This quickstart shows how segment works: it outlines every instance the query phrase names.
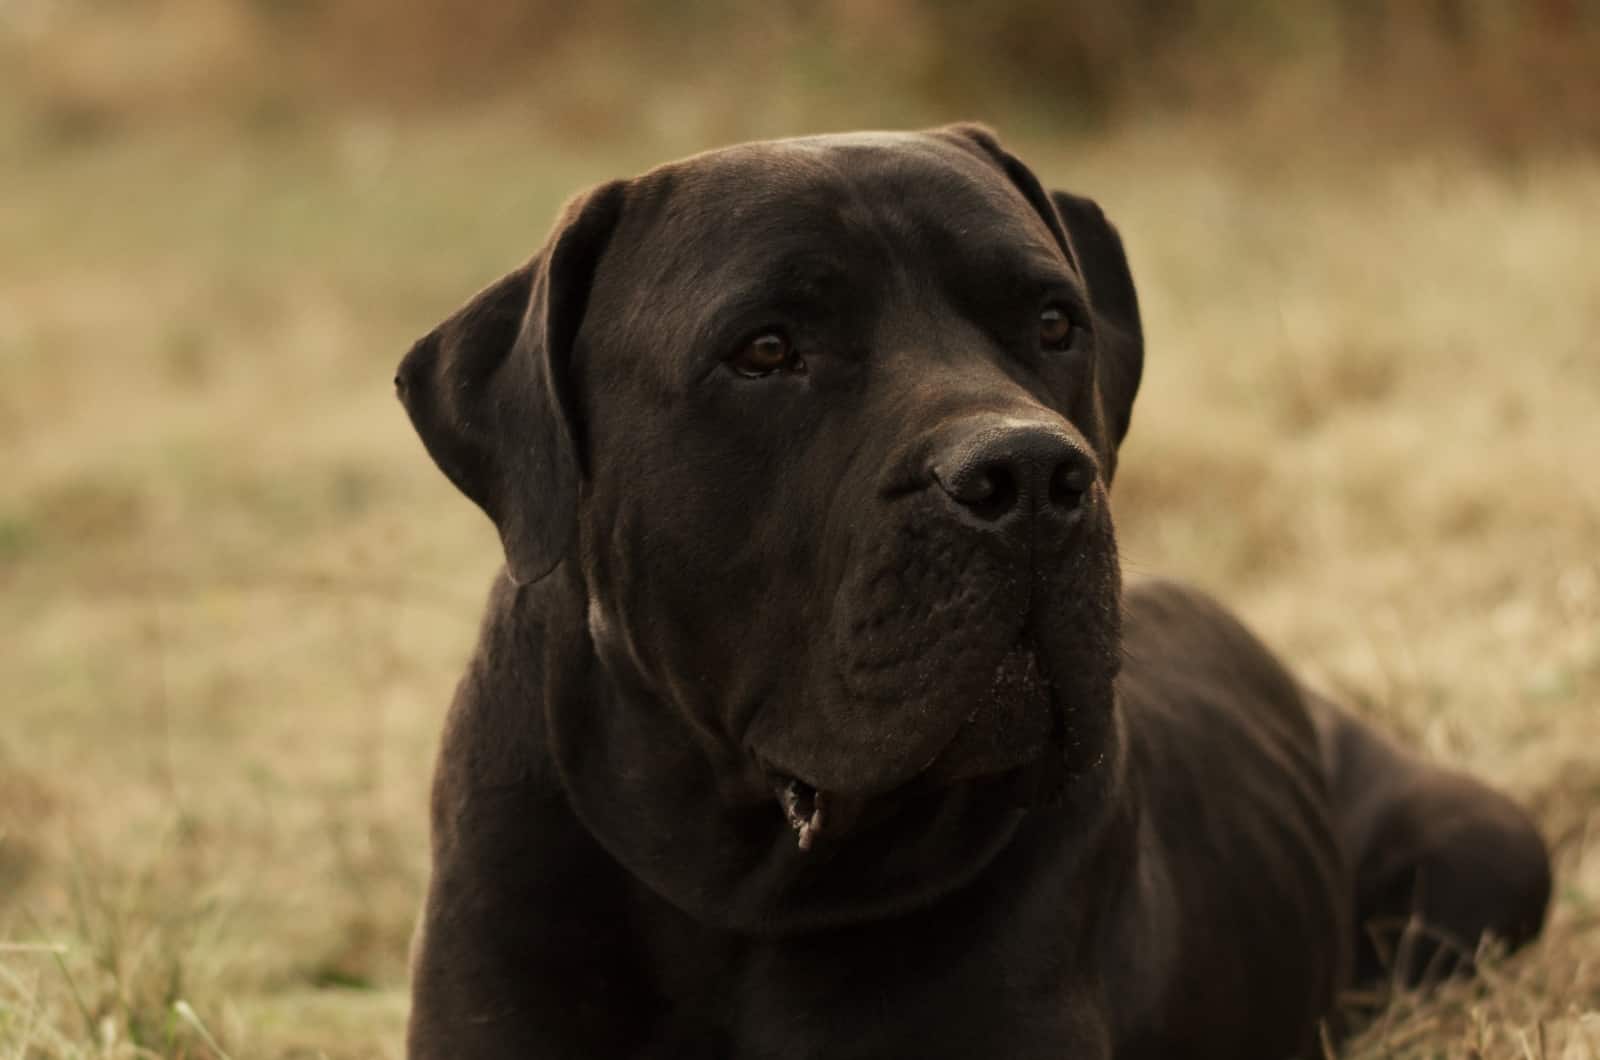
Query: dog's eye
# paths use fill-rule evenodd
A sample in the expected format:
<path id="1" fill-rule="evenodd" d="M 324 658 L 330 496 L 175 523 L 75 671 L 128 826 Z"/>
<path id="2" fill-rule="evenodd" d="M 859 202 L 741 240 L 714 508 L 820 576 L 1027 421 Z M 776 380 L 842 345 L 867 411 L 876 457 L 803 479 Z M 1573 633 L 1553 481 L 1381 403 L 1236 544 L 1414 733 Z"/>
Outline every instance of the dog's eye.
<path id="1" fill-rule="evenodd" d="M 1050 350 L 1068 350 L 1072 345 L 1077 328 L 1066 311 L 1058 306 L 1050 306 L 1041 311 L 1039 318 L 1039 336 L 1041 347 Z"/>
<path id="2" fill-rule="evenodd" d="M 732 358 L 730 363 L 740 374 L 750 377 L 761 377 L 780 371 L 803 371 L 803 363 L 795 353 L 789 340 L 782 332 L 770 331 L 759 335 L 750 341 Z"/>

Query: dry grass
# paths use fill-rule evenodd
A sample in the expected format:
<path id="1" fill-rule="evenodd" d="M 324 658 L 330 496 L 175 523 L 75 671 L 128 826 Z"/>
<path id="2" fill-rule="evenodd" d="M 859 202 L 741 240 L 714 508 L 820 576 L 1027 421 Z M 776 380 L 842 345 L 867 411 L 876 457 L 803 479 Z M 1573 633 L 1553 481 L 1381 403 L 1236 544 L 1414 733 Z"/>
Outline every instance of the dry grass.
<path id="1" fill-rule="evenodd" d="M 516 114 L 490 110 L 399 123 L 330 119 L 250 133 L 165 129 L 65 143 L 7 134 L 5 157 L 17 160 L 0 205 L 0 666 L 0 1057 L 397 1057 L 404 1016 L 405 945 L 426 870 L 424 793 L 442 709 L 469 645 L 497 543 L 484 521 L 430 468 L 389 393 L 390 370 L 409 340 L 535 245 L 559 200 L 579 185 L 702 145 L 680 132 L 624 148 L 556 142 Z M 1150 364 L 1116 502 L 1130 568 L 1189 576 L 1223 594 L 1302 667 L 1439 758 L 1477 769 L 1534 805 L 1557 851 L 1560 887 L 1546 940 L 1472 984 L 1384 1008 L 1348 1055 L 1600 1059 L 1600 688 L 1600 244 L 1594 242 L 1600 163 L 1570 158 L 1493 171 L 1466 157 L 1310 157 L 1180 124 L 1075 146 L 1039 138 L 1019 146 L 1046 176 L 1101 198 L 1128 240 L 1149 318 Z"/>

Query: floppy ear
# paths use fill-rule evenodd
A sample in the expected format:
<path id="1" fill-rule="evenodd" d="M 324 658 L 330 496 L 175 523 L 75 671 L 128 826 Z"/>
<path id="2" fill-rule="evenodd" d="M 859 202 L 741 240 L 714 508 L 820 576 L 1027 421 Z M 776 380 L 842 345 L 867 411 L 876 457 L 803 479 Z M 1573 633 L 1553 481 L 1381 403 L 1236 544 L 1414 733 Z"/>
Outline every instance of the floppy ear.
<path id="1" fill-rule="evenodd" d="M 1095 201 L 1054 189 L 1049 195 L 1066 231 L 1088 290 L 1095 321 L 1099 357 L 1096 368 L 1100 399 L 1113 444 L 1120 445 L 1129 428 L 1133 405 L 1142 375 L 1144 345 L 1137 296 L 1124 248 L 1117 230 Z"/>
<path id="2" fill-rule="evenodd" d="M 397 393 L 431 457 L 448 478 L 493 519 L 503 543 L 510 577 L 522 585 L 547 575 L 567 553 L 575 531 L 578 490 L 583 473 L 575 395 L 571 393 L 572 361 L 595 270 L 621 212 L 623 184 L 613 181 L 569 203 L 542 250 L 525 265 L 486 288 L 412 347 L 401 363 L 395 381 Z"/>
<path id="3" fill-rule="evenodd" d="M 1046 192 L 1030 169 L 1001 146 L 992 131 L 981 125 L 963 122 L 937 131 L 976 147 L 1002 169 L 1046 223 L 1080 273 L 1088 292 L 1097 344 L 1096 377 L 1097 398 L 1108 438 L 1106 477 L 1109 482 L 1114 470 L 1116 448 L 1127 434 L 1142 372 L 1144 346 L 1136 292 L 1120 236 L 1098 205 L 1091 200 L 1062 191 Z"/>

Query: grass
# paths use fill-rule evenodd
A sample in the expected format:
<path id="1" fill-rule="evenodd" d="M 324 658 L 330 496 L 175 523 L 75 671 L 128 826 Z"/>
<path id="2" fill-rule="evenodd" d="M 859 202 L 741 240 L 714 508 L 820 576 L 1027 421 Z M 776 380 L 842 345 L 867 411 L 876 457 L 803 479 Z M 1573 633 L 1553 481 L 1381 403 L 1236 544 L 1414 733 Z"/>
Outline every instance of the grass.
<path id="1" fill-rule="evenodd" d="M 0 207 L 0 673 L 0 1058 L 399 1056 L 408 936 L 427 870 L 424 797 L 443 709 L 469 647 L 498 546 L 486 522 L 430 467 L 390 393 L 391 369 L 410 340 L 537 245 L 560 200 L 579 187 L 707 144 L 666 130 L 624 145 L 563 140 L 513 112 L 491 108 L 393 121 L 330 116 L 279 127 L 157 125 L 137 132 L 35 137 L 24 120 L 0 122 L 12 174 Z M 1047 178 L 1099 197 L 1126 236 L 1149 320 L 1149 367 L 1114 501 L 1130 571 L 1188 576 L 1223 595 L 1314 679 L 1439 759 L 1478 770 L 1533 806 L 1556 850 L 1559 892 L 1543 943 L 1489 966 L 1484 980 L 1382 1006 L 1347 1056 L 1600 1059 L 1600 448 L 1600 246 L 1592 239 L 1600 166 L 1592 157 L 1530 157 L 1510 169 L 1429 151 L 1353 157 L 1174 123 L 1072 144 L 1041 136 L 1015 145 Z"/>

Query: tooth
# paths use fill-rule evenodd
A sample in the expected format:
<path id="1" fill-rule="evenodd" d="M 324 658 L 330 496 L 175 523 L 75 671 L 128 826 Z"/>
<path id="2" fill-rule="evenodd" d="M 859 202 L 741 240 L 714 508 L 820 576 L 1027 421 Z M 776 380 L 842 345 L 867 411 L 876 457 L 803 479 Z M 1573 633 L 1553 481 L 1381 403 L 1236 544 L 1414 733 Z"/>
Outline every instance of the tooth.
<path id="1" fill-rule="evenodd" d="M 782 785 L 779 791 L 780 804 L 791 827 L 798 831 L 803 827 L 804 818 L 800 812 L 799 805 L 801 797 L 801 785 L 799 781 L 791 778 Z"/>
<path id="2" fill-rule="evenodd" d="M 800 829 L 798 835 L 798 846 L 802 851 L 809 850 L 818 834 L 823 830 L 826 822 L 826 794 L 820 790 L 813 793 L 811 813 Z"/>
<path id="3" fill-rule="evenodd" d="M 780 801 L 788 823 L 796 831 L 799 850 L 808 851 L 826 824 L 826 793 L 811 788 L 799 780 L 791 778 L 782 787 Z"/>

